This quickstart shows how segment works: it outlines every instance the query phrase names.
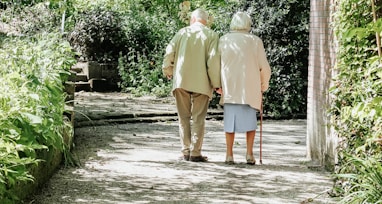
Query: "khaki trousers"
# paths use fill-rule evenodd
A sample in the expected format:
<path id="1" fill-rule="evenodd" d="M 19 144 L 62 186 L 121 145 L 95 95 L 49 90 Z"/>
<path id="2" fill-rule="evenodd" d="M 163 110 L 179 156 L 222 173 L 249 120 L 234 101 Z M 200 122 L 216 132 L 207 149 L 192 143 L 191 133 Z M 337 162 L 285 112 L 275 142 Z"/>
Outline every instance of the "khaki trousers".
<path id="1" fill-rule="evenodd" d="M 201 156 L 202 143 L 203 143 L 205 127 L 205 120 L 207 112 L 209 101 L 209 97 L 206 95 L 197 93 L 189 92 L 183 89 L 178 88 L 174 90 L 173 94 L 175 98 L 179 121 L 179 131 L 182 148 L 183 155 Z M 192 124 L 190 123 L 192 118 Z"/>

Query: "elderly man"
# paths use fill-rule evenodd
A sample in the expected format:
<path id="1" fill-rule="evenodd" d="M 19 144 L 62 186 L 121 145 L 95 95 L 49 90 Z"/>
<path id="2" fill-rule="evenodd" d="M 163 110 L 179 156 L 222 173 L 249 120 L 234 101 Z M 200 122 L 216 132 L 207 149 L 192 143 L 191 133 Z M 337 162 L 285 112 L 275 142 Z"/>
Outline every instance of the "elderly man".
<path id="1" fill-rule="evenodd" d="M 221 87 L 220 76 L 220 57 L 218 53 L 218 44 L 219 38 L 218 34 L 206 26 L 208 18 L 208 13 L 201 9 L 197 9 L 191 13 L 190 25 L 179 30 L 175 35 L 167 46 L 162 69 L 165 76 L 169 79 L 173 79 L 173 86 L 172 93 L 175 98 L 179 121 L 179 131 L 182 148 L 183 159 L 195 162 L 207 162 L 207 157 L 201 155 L 205 126 L 205 118 L 207 113 L 208 105 L 214 89 Z"/>

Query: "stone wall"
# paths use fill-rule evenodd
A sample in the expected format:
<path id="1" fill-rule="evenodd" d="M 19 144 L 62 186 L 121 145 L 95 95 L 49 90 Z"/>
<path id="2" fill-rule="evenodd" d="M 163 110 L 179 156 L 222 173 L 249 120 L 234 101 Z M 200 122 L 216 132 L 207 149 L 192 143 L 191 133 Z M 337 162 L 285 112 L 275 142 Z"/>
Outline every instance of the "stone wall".
<path id="1" fill-rule="evenodd" d="M 307 123 L 307 157 L 312 161 L 313 165 L 325 166 L 331 169 L 336 161 L 336 154 L 335 150 L 336 144 L 336 138 L 330 129 L 327 111 L 330 99 L 328 90 L 331 85 L 331 81 L 333 74 L 332 69 L 335 63 L 335 41 L 333 35 L 333 31 L 330 26 L 334 9 L 334 0 L 311 0 L 310 23 L 309 53 L 308 96 Z"/>

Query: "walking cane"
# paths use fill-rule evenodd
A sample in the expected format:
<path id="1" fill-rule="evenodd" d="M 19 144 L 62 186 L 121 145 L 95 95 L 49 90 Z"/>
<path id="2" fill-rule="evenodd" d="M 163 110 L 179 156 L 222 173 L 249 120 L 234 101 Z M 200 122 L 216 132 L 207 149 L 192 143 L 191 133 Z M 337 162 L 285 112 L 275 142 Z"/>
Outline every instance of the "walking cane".
<path id="1" fill-rule="evenodd" d="M 261 100 L 260 115 L 260 164 L 262 164 L 262 129 L 263 113 L 263 98 L 261 95 Z"/>

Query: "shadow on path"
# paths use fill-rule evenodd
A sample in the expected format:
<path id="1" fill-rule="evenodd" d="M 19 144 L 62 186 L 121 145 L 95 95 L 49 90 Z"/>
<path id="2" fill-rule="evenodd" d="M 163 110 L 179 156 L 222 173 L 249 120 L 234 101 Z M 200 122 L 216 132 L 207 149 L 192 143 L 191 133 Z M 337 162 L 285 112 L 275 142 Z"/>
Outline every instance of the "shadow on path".
<path id="1" fill-rule="evenodd" d="M 40 192 L 31 199 L 29 203 L 49 204 L 56 203 L 68 204 L 77 203 L 90 203 L 94 204 L 119 203 L 237 203 L 309 203 L 336 203 L 326 192 L 333 186 L 328 172 L 308 169 L 305 161 L 306 138 L 306 120 L 264 121 L 263 132 L 263 165 L 250 166 L 245 164 L 245 134 L 237 134 L 235 141 L 234 152 L 235 165 L 224 165 L 225 153 L 225 140 L 222 121 L 214 120 L 208 120 L 206 124 L 206 132 L 203 149 L 203 154 L 209 157 L 209 163 L 197 163 L 178 160 L 180 154 L 180 143 L 178 135 L 178 125 L 176 121 L 170 121 L 150 123 L 139 123 L 109 124 L 102 126 L 88 126 L 75 128 L 75 145 L 74 151 L 83 166 L 60 169 Z M 258 136 L 256 136 L 255 155 L 258 161 Z M 154 109 L 160 105 L 153 103 Z M 171 108 L 172 104 L 166 104 Z M 97 107 L 101 111 L 103 107 Z"/>

